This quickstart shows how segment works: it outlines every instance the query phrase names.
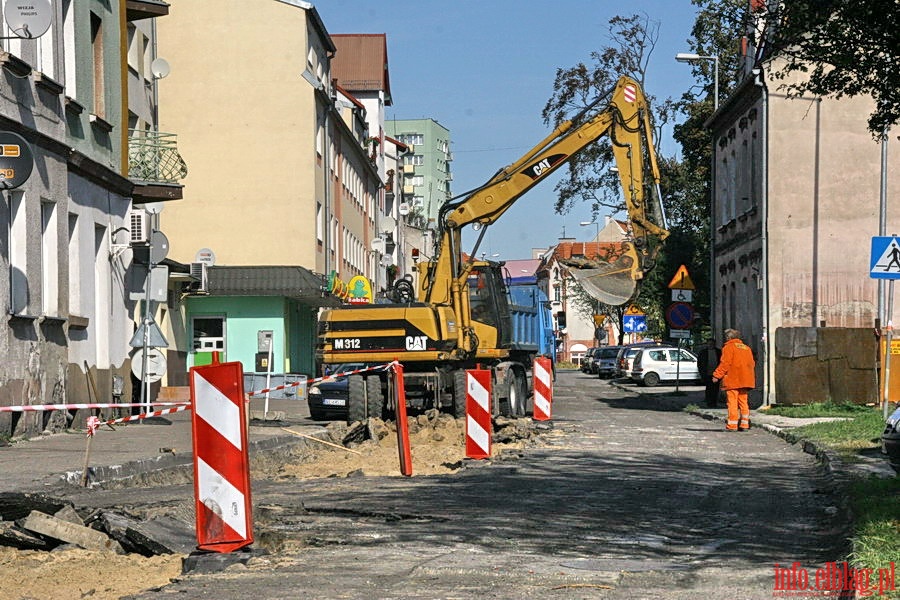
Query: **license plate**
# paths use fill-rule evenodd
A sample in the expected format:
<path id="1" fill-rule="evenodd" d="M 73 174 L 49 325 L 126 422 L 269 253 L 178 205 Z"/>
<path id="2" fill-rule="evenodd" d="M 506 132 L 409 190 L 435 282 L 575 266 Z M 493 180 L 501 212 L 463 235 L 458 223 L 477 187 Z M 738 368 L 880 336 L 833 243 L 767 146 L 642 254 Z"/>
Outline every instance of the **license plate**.
<path id="1" fill-rule="evenodd" d="M 322 404 L 328 406 L 344 406 L 346 403 L 344 399 L 326 399 L 328 398 L 322 400 Z"/>

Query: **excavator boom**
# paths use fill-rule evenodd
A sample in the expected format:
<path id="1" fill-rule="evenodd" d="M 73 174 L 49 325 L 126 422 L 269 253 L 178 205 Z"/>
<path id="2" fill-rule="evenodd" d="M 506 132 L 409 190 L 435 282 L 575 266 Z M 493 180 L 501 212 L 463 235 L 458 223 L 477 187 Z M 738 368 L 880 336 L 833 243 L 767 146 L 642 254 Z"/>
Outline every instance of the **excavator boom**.
<path id="1" fill-rule="evenodd" d="M 582 261 L 563 261 L 588 293 L 605 304 L 623 305 L 632 299 L 645 272 L 652 267 L 661 242 L 667 237 L 658 186 L 659 178 L 648 105 L 639 84 L 629 77 L 621 77 L 613 89 L 573 118 L 562 123 L 548 136 L 514 163 L 497 172 L 488 182 L 460 199 L 452 199 L 442 207 L 439 220 L 440 229 L 434 262 L 430 263 L 421 281 L 420 299 L 427 302 L 461 307 L 461 294 L 472 263 L 463 262 L 461 248 L 461 229 L 468 225 L 485 228 L 495 222 L 524 194 L 586 147 L 605 135 L 609 135 L 624 197 L 631 231 L 630 239 L 604 248 L 606 255 L 587 257 Z M 465 314 L 460 312 L 461 322 L 465 323 Z"/>

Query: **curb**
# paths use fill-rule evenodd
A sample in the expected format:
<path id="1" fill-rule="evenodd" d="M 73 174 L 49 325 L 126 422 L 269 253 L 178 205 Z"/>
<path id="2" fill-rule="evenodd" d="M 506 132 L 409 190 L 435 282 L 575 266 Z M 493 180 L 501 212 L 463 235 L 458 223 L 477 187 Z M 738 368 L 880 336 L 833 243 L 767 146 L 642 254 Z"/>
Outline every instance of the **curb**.
<path id="1" fill-rule="evenodd" d="M 187 452 L 162 454 L 155 457 L 125 462 L 115 465 L 88 467 L 88 488 L 94 489 L 99 488 L 103 489 L 133 486 L 137 482 L 147 482 L 163 476 L 170 478 L 176 474 L 184 477 L 185 482 L 191 481 L 193 474 L 193 451 Z M 310 441 L 296 436 L 280 434 L 248 442 L 251 463 L 254 459 L 254 454 L 310 445 Z M 80 487 L 84 470 L 66 471 L 60 477 L 61 484 Z M 321 433 L 313 434 L 313 437 L 328 437 L 328 433 L 323 429 Z"/>

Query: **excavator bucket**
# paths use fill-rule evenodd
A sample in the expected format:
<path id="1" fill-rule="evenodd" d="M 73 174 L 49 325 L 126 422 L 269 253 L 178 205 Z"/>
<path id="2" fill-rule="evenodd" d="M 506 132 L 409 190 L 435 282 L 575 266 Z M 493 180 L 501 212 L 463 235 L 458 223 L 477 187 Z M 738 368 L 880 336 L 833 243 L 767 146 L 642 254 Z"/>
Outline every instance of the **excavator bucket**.
<path id="1" fill-rule="evenodd" d="M 633 244 L 623 243 L 618 251 L 603 257 L 569 259 L 559 261 L 567 266 L 576 280 L 591 297 L 607 305 L 616 306 L 627 304 L 634 296 L 638 286 L 638 281 L 642 277 L 637 252 Z"/>

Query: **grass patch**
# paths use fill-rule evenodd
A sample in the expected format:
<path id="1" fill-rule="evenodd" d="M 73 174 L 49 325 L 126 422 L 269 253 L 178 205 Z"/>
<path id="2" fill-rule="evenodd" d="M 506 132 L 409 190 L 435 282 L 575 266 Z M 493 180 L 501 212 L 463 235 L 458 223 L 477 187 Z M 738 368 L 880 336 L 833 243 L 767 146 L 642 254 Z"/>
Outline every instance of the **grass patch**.
<path id="1" fill-rule="evenodd" d="M 900 556 L 900 478 L 879 479 L 875 477 L 853 483 L 850 491 L 851 508 L 855 518 L 854 533 L 851 538 L 852 548 L 850 560 L 856 568 L 873 569 L 876 579 L 878 570 L 886 568 Z M 900 598 L 900 590 L 883 597 Z"/>
<path id="2" fill-rule="evenodd" d="M 884 429 L 884 422 L 881 410 L 863 407 L 864 411 L 858 413 L 849 420 L 836 421 L 812 424 L 795 428 L 790 431 L 801 437 L 833 449 L 839 453 L 843 459 L 852 461 L 860 451 L 881 447 L 881 436 Z M 826 416 L 839 416 L 834 414 Z"/>
<path id="3" fill-rule="evenodd" d="M 765 414 L 799 418 L 824 417 L 855 417 L 872 412 L 873 408 L 852 404 L 845 404 L 827 402 L 823 403 L 814 403 L 805 405 L 789 406 L 774 405 Z"/>
<path id="4" fill-rule="evenodd" d="M 699 406 L 691 403 L 691 404 L 686 405 L 683 410 L 688 413 L 695 412 L 700 410 Z"/>

